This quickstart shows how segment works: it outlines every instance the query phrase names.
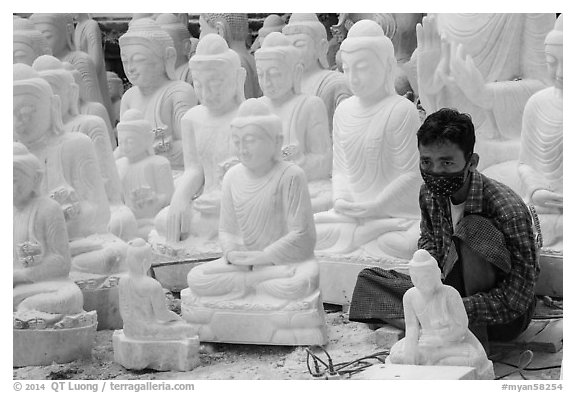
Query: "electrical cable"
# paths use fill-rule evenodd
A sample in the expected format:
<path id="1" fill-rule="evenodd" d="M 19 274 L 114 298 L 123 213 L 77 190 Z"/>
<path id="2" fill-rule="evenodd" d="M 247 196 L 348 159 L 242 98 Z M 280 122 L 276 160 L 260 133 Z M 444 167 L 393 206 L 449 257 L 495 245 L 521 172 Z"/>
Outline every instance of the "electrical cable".
<path id="1" fill-rule="evenodd" d="M 314 346 L 314 348 L 318 348 L 322 350 L 326 356 L 327 362 L 324 361 L 318 356 L 312 352 L 311 347 L 305 348 L 307 353 L 307 365 L 309 373 L 316 378 L 339 378 L 343 376 L 349 378 L 353 375 L 358 373 L 375 364 L 367 360 L 373 359 L 378 361 L 383 364 L 386 356 L 390 353 L 387 350 L 374 353 L 348 362 L 334 363 L 329 353 L 321 346 Z M 310 366 L 310 358 L 313 358 L 315 370 L 313 372 Z M 324 366 L 324 370 L 320 370 L 320 367 L 319 362 Z"/>

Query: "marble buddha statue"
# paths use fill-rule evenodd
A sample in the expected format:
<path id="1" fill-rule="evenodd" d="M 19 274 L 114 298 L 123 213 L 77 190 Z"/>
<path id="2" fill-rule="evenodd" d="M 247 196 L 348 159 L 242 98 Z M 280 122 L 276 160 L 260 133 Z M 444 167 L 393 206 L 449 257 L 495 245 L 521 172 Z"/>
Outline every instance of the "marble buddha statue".
<path id="1" fill-rule="evenodd" d="M 230 123 L 235 116 L 240 103 L 244 101 L 244 80 L 246 73 L 240 62 L 238 54 L 229 48 L 223 38 L 216 34 L 208 34 L 201 38 L 196 53 L 190 60 L 194 88 L 201 103 L 190 109 L 182 118 L 182 127 L 185 171 L 179 179 L 169 207 L 160 212 L 157 217 L 155 226 L 161 243 L 179 244 L 188 249 L 215 246 L 218 250 L 217 239 L 217 231 L 220 206 L 222 177 L 227 169 L 238 161 L 234 159 L 230 141 Z"/>
<path id="2" fill-rule="evenodd" d="M 177 79 L 192 84 L 192 79 L 188 63 L 190 58 L 191 46 L 192 44 L 190 40 L 191 36 L 187 24 L 183 24 L 178 16 L 172 13 L 165 13 L 157 16 L 156 21 L 159 24 L 161 28 L 169 34 L 173 41 L 176 52 L 175 73 Z"/>
<path id="3" fill-rule="evenodd" d="M 246 45 L 246 41 L 249 33 L 247 13 L 205 13 L 200 15 L 199 21 L 200 27 L 200 39 L 207 34 L 214 33 L 223 37 L 226 41 L 229 47 L 239 55 L 242 66 L 246 71 L 246 76 L 244 88 L 244 93 L 246 98 L 256 98 L 262 95 L 257 76 L 255 62 Z"/>
<path id="4" fill-rule="evenodd" d="M 176 53 L 171 37 L 155 21 L 146 18 L 133 21 L 130 25 L 127 32 L 119 38 L 122 61 L 126 75 L 133 86 L 124 93 L 121 103 L 120 118 L 128 109 L 137 109 L 144 113 L 148 121 L 152 124 L 156 137 L 154 147 L 155 152 L 168 158 L 173 170 L 180 171 L 184 169 L 181 121 L 183 115 L 192 107 L 197 104 L 197 99 L 193 88 L 187 83 L 176 78 L 174 65 L 176 58 Z"/>
<path id="5" fill-rule="evenodd" d="M 546 67 L 543 45 L 545 36 L 554 26 L 555 14 L 461 14 L 451 13 L 426 16 L 417 29 L 418 46 L 417 51 L 418 89 L 422 105 L 428 114 L 444 107 L 452 107 L 471 115 L 476 129 L 476 150 L 482 159 L 479 164 L 479 171 L 519 156 L 522 113 L 528 99 L 531 95 L 545 87 Z"/>
<path id="6" fill-rule="evenodd" d="M 91 140 L 96 152 L 98 165 L 111 211 L 110 221 L 108 227 L 112 233 L 124 240 L 131 240 L 136 234 L 136 221 L 133 214 L 123 203 L 120 182 L 116 168 L 111 145 L 109 132 L 103 120 L 98 116 L 80 114 L 78 110 L 78 104 L 79 88 L 74 79 L 71 72 L 65 68 L 61 61 L 52 56 L 44 55 L 34 60 L 33 69 L 37 71 L 39 76 L 48 82 L 55 95 L 59 97 L 62 120 L 65 132 L 73 133 L 77 132 L 87 135 Z"/>
<path id="7" fill-rule="evenodd" d="M 330 129 L 331 133 L 333 129 L 333 118 L 336 107 L 346 98 L 351 97 L 351 92 L 344 76 L 340 72 L 330 70 L 327 58 L 328 46 L 326 29 L 314 13 L 292 13 L 288 23 L 282 31 L 299 51 L 304 68 L 302 82 L 302 93 L 319 96 L 324 102 L 327 110 Z"/>
<path id="8" fill-rule="evenodd" d="M 13 18 L 13 63 L 23 63 L 31 66 L 34 60 L 39 56 L 52 53 L 48 42 L 42 34 L 34 26 L 28 19 L 15 16 Z"/>
<path id="9" fill-rule="evenodd" d="M 251 47 L 250 50 L 253 53 L 261 47 L 263 41 L 267 35 L 273 32 L 280 32 L 281 34 L 283 28 L 286 24 L 285 20 L 281 16 L 277 14 L 270 14 L 264 19 L 262 27 L 258 30 L 258 34 Z"/>
<path id="10" fill-rule="evenodd" d="M 124 85 L 122 80 L 116 73 L 112 71 L 108 71 L 107 74 L 108 85 L 113 109 L 112 126 L 115 128 L 120 119 L 120 113 L 121 99 L 124 93 Z"/>
<path id="11" fill-rule="evenodd" d="M 106 91 L 101 91 L 100 82 L 96 67 L 89 54 L 76 49 L 73 38 L 74 30 L 73 18 L 71 14 L 57 13 L 36 13 L 31 15 L 29 19 L 34 25 L 44 36 L 48 42 L 53 55 L 60 60 L 68 62 L 74 66 L 81 74 L 86 86 L 87 96 L 89 101 L 95 101 L 99 102 L 106 107 L 109 114 L 111 110 L 110 102 L 105 95 Z"/>
<path id="12" fill-rule="evenodd" d="M 187 276 L 189 288 L 182 291 L 182 302 L 183 317 L 189 322 L 200 327 L 200 341 L 213 341 L 280 344 L 289 345 L 320 344 L 326 341 L 324 316 L 319 291 L 319 268 L 314 256 L 315 231 L 306 177 L 301 167 L 281 159 L 282 135 L 282 122 L 262 99 L 248 99 L 239 107 L 237 115 L 231 123 L 231 139 L 240 162 L 224 175 L 219 231 L 219 238 L 224 254 L 222 258 L 192 268 Z M 239 332 L 238 324 L 247 328 Z"/>
<path id="13" fill-rule="evenodd" d="M 353 253 L 379 258 L 385 256 L 408 260 L 416 249 L 419 235 L 419 217 L 418 194 L 421 183 L 416 137 L 416 132 L 420 124 L 418 112 L 412 102 L 396 93 L 394 87 L 394 74 L 389 72 L 395 65 L 393 45 L 376 22 L 369 20 L 362 20 L 353 25 L 342 44 L 341 49 L 344 72 L 354 95 L 340 104 L 336 109 L 334 117 L 334 154 L 332 178 L 334 208 L 327 212 L 316 213 L 315 218 L 318 237 L 316 248 L 318 252 L 334 255 Z"/>
<path id="14" fill-rule="evenodd" d="M 544 44 L 550 79 L 554 82 L 551 86 L 537 92 L 529 99 L 524 110 L 522 124 L 521 147 L 518 165 L 518 173 L 523 184 L 524 191 L 527 202 L 534 205 L 539 218 L 542 231 L 543 246 L 562 251 L 563 245 L 563 15 L 559 15 L 553 30 L 546 37 Z"/>
<path id="15" fill-rule="evenodd" d="M 59 96 L 54 94 L 49 84 L 30 67 L 23 64 L 15 64 L 13 72 L 13 139 L 21 143 L 44 164 L 45 174 L 40 190 L 43 195 L 49 195 L 60 204 L 65 217 L 72 260 L 72 270 L 97 274 L 111 274 L 122 270 L 124 260 L 126 244 L 107 230 L 111 213 L 94 146 L 89 137 L 80 132 L 66 132 L 62 119 Z"/>
<path id="16" fill-rule="evenodd" d="M 138 237 L 147 239 L 150 231 L 153 227 L 155 217 L 160 210 L 169 204 L 174 191 L 174 186 L 169 162 L 166 157 L 154 154 L 153 148 L 154 136 L 150 123 L 144 119 L 144 115 L 136 109 L 130 109 L 124 113 L 123 119 L 118 125 L 118 139 L 122 157 L 115 162 L 122 187 L 124 201 L 134 214 L 138 224 Z"/>
<path id="17" fill-rule="evenodd" d="M 109 122 L 112 118 L 112 105 L 107 82 L 105 58 L 102 40 L 102 32 L 97 21 L 91 18 L 90 14 L 84 13 L 78 13 L 73 15 L 76 23 L 73 36 L 73 42 L 76 50 L 84 52 L 88 54 L 94 64 L 100 89 L 104 101 L 104 105 L 108 113 Z"/>
<path id="18" fill-rule="evenodd" d="M 261 99 L 271 107 L 273 112 L 281 118 L 283 126 L 283 159 L 296 163 L 304 170 L 309 183 L 313 212 L 328 210 L 331 206 L 331 185 L 330 178 L 332 163 L 332 150 L 326 109 L 323 100 L 316 96 L 302 93 L 300 89 L 303 66 L 299 60 L 298 50 L 291 44 L 287 37 L 278 32 L 273 32 L 267 36 L 262 45 L 255 53 L 256 64 L 259 81 L 264 95 Z"/>
<path id="19" fill-rule="evenodd" d="M 461 296 L 452 286 L 444 285 L 441 280 L 441 272 L 436 260 L 425 250 L 417 250 L 409 264 L 410 276 L 414 286 L 407 291 L 403 298 L 403 304 L 406 328 L 405 337 L 392 346 L 387 362 L 393 364 L 464 366 L 475 368 L 475 379 L 494 379 L 494 373 L 492 363 L 488 358 L 481 343 L 468 328 L 468 319 Z"/>
<path id="20" fill-rule="evenodd" d="M 13 299 L 13 311 L 19 313 L 30 311 L 52 314 L 53 324 L 66 315 L 77 314 L 83 311 L 83 297 L 80 289 L 69 277 L 71 263 L 65 219 L 60 205 L 41 191 L 41 185 L 45 170 L 37 157 L 30 153 L 24 145 L 16 142 L 13 148 Z"/>

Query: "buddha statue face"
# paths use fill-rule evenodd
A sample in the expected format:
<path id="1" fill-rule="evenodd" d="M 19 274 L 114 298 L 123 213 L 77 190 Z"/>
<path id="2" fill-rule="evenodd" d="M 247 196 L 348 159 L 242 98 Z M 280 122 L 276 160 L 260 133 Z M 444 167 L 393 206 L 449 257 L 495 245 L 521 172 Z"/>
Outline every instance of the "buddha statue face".
<path id="1" fill-rule="evenodd" d="M 36 180 L 34 175 L 27 170 L 19 166 L 15 165 L 13 168 L 13 206 L 22 206 L 31 198 L 34 191 L 36 187 Z"/>
<path id="2" fill-rule="evenodd" d="M 264 95 L 273 100 L 280 100 L 288 95 L 292 94 L 294 81 L 293 80 L 293 67 L 292 63 L 279 57 L 271 57 L 263 59 L 258 59 L 256 64 L 259 83 Z"/>
<path id="3" fill-rule="evenodd" d="M 294 34 L 286 35 L 296 49 L 297 49 L 299 54 L 299 58 L 302 63 L 305 71 L 309 69 L 318 61 L 318 51 L 314 37 L 308 34 L 302 33 L 298 33 Z"/>
<path id="4" fill-rule="evenodd" d="M 54 56 L 60 58 L 72 49 L 72 35 L 74 27 L 71 19 L 61 15 L 55 14 L 49 14 L 45 15 L 41 14 L 33 14 L 30 19 L 34 24 L 35 28 L 43 34 Z"/>
<path id="5" fill-rule="evenodd" d="M 373 51 L 368 49 L 359 49 L 354 51 L 341 53 L 342 64 L 342 68 L 351 90 L 355 96 L 368 99 L 378 95 L 385 83 L 387 70 Z"/>
<path id="6" fill-rule="evenodd" d="M 121 46 L 121 56 L 123 67 L 127 77 L 132 84 L 136 86 L 143 87 L 153 86 L 166 79 L 166 71 L 164 59 L 156 54 L 156 53 L 145 45 L 140 43 L 128 43 Z"/>
<path id="7" fill-rule="evenodd" d="M 278 140 L 274 140 L 268 132 L 259 125 L 255 124 L 248 124 L 242 127 L 232 127 L 232 142 L 237 156 L 242 164 L 251 171 L 257 172 L 263 168 L 270 167 L 276 156 L 281 144 L 281 137 L 279 136 Z"/>
<path id="8" fill-rule="evenodd" d="M 437 267 L 429 266 L 431 267 L 419 267 L 413 268 L 412 266 L 409 270 L 411 279 L 415 287 L 422 292 L 426 294 L 432 294 L 436 288 L 441 285 L 440 272 Z"/>
<path id="9" fill-rule="evenodd" d="M 15 141 L 19 141 L 26 145 L 42 138 L 48 131 L 51 125 L 51 111 L 49 98 L 38 91 L 30 90 L 23 92 L 14 93 L 13 98 L 13 137 Z"/>
<path id="10" fill-rule="evenodd" d="M 548 66 L 549 76 L 553 82 L 554 86 L 559 89 L 563 91 L 563 46 L 556 44 L 545 44 L 545 53 L 547 65 Z"/>
<path id="11" fill-rule="evenodd" d="M 118 141 L 120 149 L 124 156 L 128 158 L 128 160 L 133 161 L 140 157 L 147 155 L 147 152 L 152 145 L 152 138 L 147 138 L 143 136 L 141 132 L 135 132 L 126 131 L 118 133 Z"/>
<path id="12" fill-rule="evenodd" d="M 237 70 L 228 63 L 219 61 L 207 61 L 199 63 L 190 63 L 191 71 L 195 92 L 201 104 L 212 110 L 217 112 L 229 106 L 235 101 L 237 94 Z"/>

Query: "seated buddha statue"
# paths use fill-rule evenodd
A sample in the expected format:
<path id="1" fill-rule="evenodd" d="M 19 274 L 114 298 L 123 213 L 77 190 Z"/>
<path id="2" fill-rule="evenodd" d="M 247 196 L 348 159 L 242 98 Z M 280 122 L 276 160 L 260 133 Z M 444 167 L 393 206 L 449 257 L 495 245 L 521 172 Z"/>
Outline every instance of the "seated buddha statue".
<path id="1" fill-rule="evenodd" d="M 449 14 L 427 15 L 417 29 L 417 50 L 418 90 L 422 105 L 428 114 L 444 107 L 451 107 L 471 115 L 476 129 L 476 150 L 482 158 L 477 169 L 482 170 L 509 160 L 517 160 L 519 153 L 523 111 L 527 101 L 533 94 L 545 87 L 546 74 L 543 42 L 547 34 L 554 26 L 555 14 L 513 14 L 509 13 L 491 14 Z"/>
<path id="2" fill-rule="evenodd" d="M 350 89 L 343 74 L 337 71 L 330 70 L 327 58 L 328 44 L 326 29 L 314 13 L 293 13 L 290 18 L 288 24 L 283 28 L 282 33 L 287 36 L 300 53 L 300 59 L 303 65 L 302 93 L 319 96 L 324 101 L 328 115 L 329 127 L 332 136 L 334 110 L 344 99 L 351 96 Z"/>
<path id="3" fill-rule="evenodd" d="M 136 234 L 136 223 L 133 214 L 123 203 L 120 183 L 114 160 L 109 133 L 104 121 L 98 116 L 79 114 L 78 107 L 79 87 L 76 83 L 71 72 L 65 68 L 61 61 L 52 56 L 44 55 L 34 60 L 33 69 L 37 71 L 39 76 L 49 83 L 54 94 L 59 97 L 62 120 L 65 132 L 73 133 L 78 132 L 86 135 L 91 139 L 97 155 L 97 162 L 104 185 L 111 211 L 110 221 L 108 227 L 113 234 L 125 240 L 131 240 Z"/>
<path id="4" fill-rule="evenodd" d="M 71 261 L 64 216 L 58 203 L 41 192 L 41 186 L 44 170 L 39 160 L 20 143 L 14 143 L 13 152 L 13 273 L 13 312 L 35 311 L 54 315 L 50 318 L 56 322 L 64 316 L 83 312 L 83 297 L 79 287 L 69 278 Z"/>
<path id="5" fill-rule="evenodd" d="M 314 256 L 315 232 L 306 178 L 302 169 L 293 163 L 281 159 L 282 135 L 282 123 L 263 100 L 249 99 L 240 106 L 237 116 L 231 123 L 231 139 L 240 164 L 230 168 L 224 176 L 219 231 L 219 238 L 224 254 L 223 258 L 191 268 L 187 278 L 189 288 L 182 291 L 183 317 L 190 322 L 199 321 L 206 317 L 207 311 L 195 313 L 197 307 L 213 311 L 228 303 L 240 313 L 245 309 L 267 312 L 274 310 L 304 310 L 310 314 L 270 321 L 268 325 L 288 330 L 295 329 L 293 333 L 296 337 L 292 344 L 300 342 L 323 342 L 324 317 L 319 297 L 319 268 Z M 247 342 L 276 342 L 272 332 L 266 333 L 264 337 L 252 337 L 250 331 L 219 335 L 220 327 L 208 322 L 217 340 L 244 341 L 237 337 L 246 334 L 251 337 Z M 212 339 L 209 333 L 200 329 L 200 339 Z M 227 320 L 232 326 L 236 318 L 244 319 L 238 315 Z"/>
<path id="6" fill-rule="evenodd" d="M 172 13 L 165 13 L 157 16 L 156 21 L 164 31 L 165 31 L 169 34 L 173 41 L 176 52 L 175 73 L 177 79 L 192 84 L 192 79 L 188 63 L 190 58 L 192 42 L 190 41 L 191 35 L 188 29 L 188 20 L 184 25 L 179 17 Z"/>
<path id="7" fill-rule="evenodd" d="M 559 250 L 563 249 L 563 16 L 559 15 L 553 30 L 547 36 L 545 40 L 545 51 L 549 72 L 553 85 L 534 94 L 528 101 L 524 110 L 522 125 L 521 145 L 518 172 L 524 186 L 526 200 L 536 208 L 542 231 L 543 246 Z"/>
<path id="8" fill-rule="evenodd" d="M 194 88 L 201 104 L 190 109 L 182 118 L 182 122 L 185 171 L 179 179 L 169 207 L 160 212 L 155 225 L 157 232 L 164 241 L 174 245 L 179 244 L 188 249 L 192 247 L 209 247 L 208 242 L 217 248 L 217 231 L 220 208 L 222 176 L 229 167 L 235 163 L 230 141 L 230 122 L 235 116 L 239 105 L 244 99 L 244 79 L 246 74 L 237 53 L 228 48 L 225 40 L 217 34 L 208 34 L 201 39 L 198 45 L 196 54 L 190 60 Z"/>
<path id="9" fill-rule="evenodd" d="M 27 19 L 16 16 L 13 17 L 13 63 L 23 63 L 31 66 L 34 60 L 41 55 L 51 54 L 51 50 L 47 41 L 44 36 L 40 33 L 28 19 Z"/>
<path id="10" fill-rule="evenodd" d="M 256 98 L 262 95 L 257 76 L 255 62 L 246 45 L 246 41 L 249 33 L 248 18 L 246 13 L 205 13 L 200 15 L 199 21 L 200 29 L 200 39 L 207 34 L 216 33 L 225 39 L 228 47 L 239 55 L 242 66 L 246 71 L 246 76 L 244 88 L 244 93 L 246 98 Z"/>
<path id="11" fill-rule="evenodd" d="M 99 102 L 106 107 L 108 112 L 109 107 L 103 91 L 101 89 L 96 66 L 93 62 L 89 54 L 76 49 L 73 41 L 74 27 L 74 22 L 71 14 L 63 13 L 36 13 L 31 15 L 29 19 L 34 25 L 44 36 L 48 42 L 53 56 L 64 62 L 72 64 L 81 74 L 86 86 L 89 101 L 95 101 Z"/>
<path id="12" fill-rule="evenodd" d="M 147 120 L 151 123 L 156 134 L 154 149 L 156 153 L 164 156 L 169 159 L 172 169 L 180 171 L 184 169 L 181 121 L 184 114 L 192 107 L 198 103 L 192 86 L 176 78 L 174 66 L 176 58 L 176 52 L 170 36 L 154 21 L 147 18 L 131 21 L 127 32 L 119 38 L 122 61 L 127 77 L 133 86 L 124 93 L 121 103 L 120 118 L 128 109 L 137 109 L 144 113 Z"/>
<path id="13" fill-rule="evenodd" d="M 443 284 L 441 280 L 441 272 L 436 260 L 425 250 L 417 250 L 409 264 L 409 273 L 414 286 L 406 291 L 403 298 L 403 304 L 406 328 L 405 337 L 393 345 L 386 362 L 393 364 L 460 366 L 474 367 L 476 379 L 495 379 L 492 364 L 488 359 L 481 343 L 468 328 L 468 319 L 461 296 L 458 291 L 451 286 Z"/>
<path id="14" fill-rule="evenodd" d="M 255 53 L 256 63 L 259 81 L 264 94 L 263 100 L 271 107 L 273 112 L 281 118 L 283 125 L 283 155 L 286 160 L 296 163 L 304 170 L 309 183 L 313 212 L 328 210 L 331 206 L 331 187 L 330 176 L 332 164 L 332 152 L 327 113 L 324 103 L 319 97 L 302 93 L 300 89 L 303 65 L 299 62 L 299 55 L 297 50 L 285 36 L 278 32 L 273 32 L 267 36 L 262 45 Z"/>
<path id="15" fill-rule="evenodd" d="M 107 230 L 107 225 L 110 219 L 110 209 L 94 146 L 89 137 L 79 132 L 66 132 L 62 120 L 62 113 L 60 109 L 60 98 L 54 94 L 49 84 L 30 67 L 23 64 L 15 64 L 13 72 L 13 110 L 14 114 L 13 131 L 13 139 L 23 144 L 45 165 L 45 175 L 40 189 L 43 195 L 48 195 L 58 202 L 64 214 L 72 259 L 72 270 L 97 274 L 111 274 L 123 270 L 123 266 L 126 244 Z"/>
<path id="16" fill-rule="evenodd" d="M 123 198 L 127 206 L 131 209 L 135 216 L 138 224 L 138 237 L 147 239 L 150 231 L 153 227 L 154 218 L 161 209 L 169 204 L 174 191 L 174 187 L 169 160 L 165 157 L 154 154 L 153 147 L 154 136 L 150 123 L 144 119 L 144 115 L 136 109 L 130 109 L 124 113 L 123 119 L 118 125 L 119 148 L 122 154 L 121 158 L 116 161 L 116 165 L 122 187 Z"/>
<path id="17" fill-rule="evenodd" d="M 416 132 L 420 124 L 418 112 L 412 102 L 394 92 L 394 74 L 389 72 L 395 65 L 393 45 L 376 22 L 369 20 L 362 20 L 353 25 L 340 47 L 344 72 L 354 95 L 340 104 L 336 109 L 334 117 L 334 154 L 332 178 L 334 208 L 327 212 L 316 213 L 315 218 L 318 237 L 316 250 L 329 254 L 345 254 L 353 252 L 374 257 L 388 256 L 409 260 L 416 248 L 419 235 L 419 217 L 418 194 L 421 183 L 416 137 Z"/>

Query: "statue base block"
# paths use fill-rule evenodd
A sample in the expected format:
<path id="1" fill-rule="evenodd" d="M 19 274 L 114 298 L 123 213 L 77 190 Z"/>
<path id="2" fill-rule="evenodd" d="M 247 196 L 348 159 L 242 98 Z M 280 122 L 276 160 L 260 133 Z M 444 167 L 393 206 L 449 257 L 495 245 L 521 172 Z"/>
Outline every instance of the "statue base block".
<path id="1" fill-rule="evenodd" d="M 374 267 L 379 267 L 384 269 L 395 270 L 402 273 L 408 274 L 407 260 L 404 260 L 390 257 L 379 259 L 366 256 L 346 255 L 332 255 L 326 254 L 316 251 L 316 258 L 319 262 L 320 272 L 320 287 L 324 303 L 346 306 L 350 305 L 358 274 L 365 268 Z"/>
<path id="2" fill-rule="evenodd" d="M 393 326 L 389 325 L 385 325 L 380 328 L 376 330 L 372 334 L 372 339 L 374 343 L 378 346 L 382 348 L 389 349 L 397 342 L 404 337 L 405 334 L 404 331 Z"/>
<path id="3" fill-rule="evenodd" d="M 323 307 L 319 290 L 303 300 L 288 301 L 280 307 L 277 300 L 268 304 L 265 299 L 256 295 L 251 295 L 240 299 L 209 302 L 208 298 L 198 298 L 188 289 L 181 291 L 182 307 L 182 316 L 186 321 L 199 329 L 200 341 L 248 344 L 279 345 L 299 346 L 304 345 L 325 345 L 328 340 Z"/>
<path id="4" fill-rule="evenodd" d="M 46 329 L 40 330 L 18 329 L 13 329 L 13 367 L 34 366 L 42 366 L 49 365 L 53 363 L 66 363 L 91 356 L 91 351 L 96 334 L 96 323 L 87 326 L 65 329 Z"/>
<path id="5" fill-rule="evenodd" d="M 474 368 L 461 366 L 429 366 L 413 365 L 377 364 L 352 377 L 352 379 L 365 380 L 471 380 L 475 379 L 475 372 Z"/>
<path id="6" fill-rule="evenodd" d="M 162 371 L 189 371 L 198 366 L 200 362 L 199 355 L 199 341 L 197 336 L 179 340 L 161 340 L 151 341 L 130 338 L 125 336 L 123 330 L 115 330 L 113 336 L 114 361 L 118 363 L 127 369 L 141 370 L 147 368 Z"/>

